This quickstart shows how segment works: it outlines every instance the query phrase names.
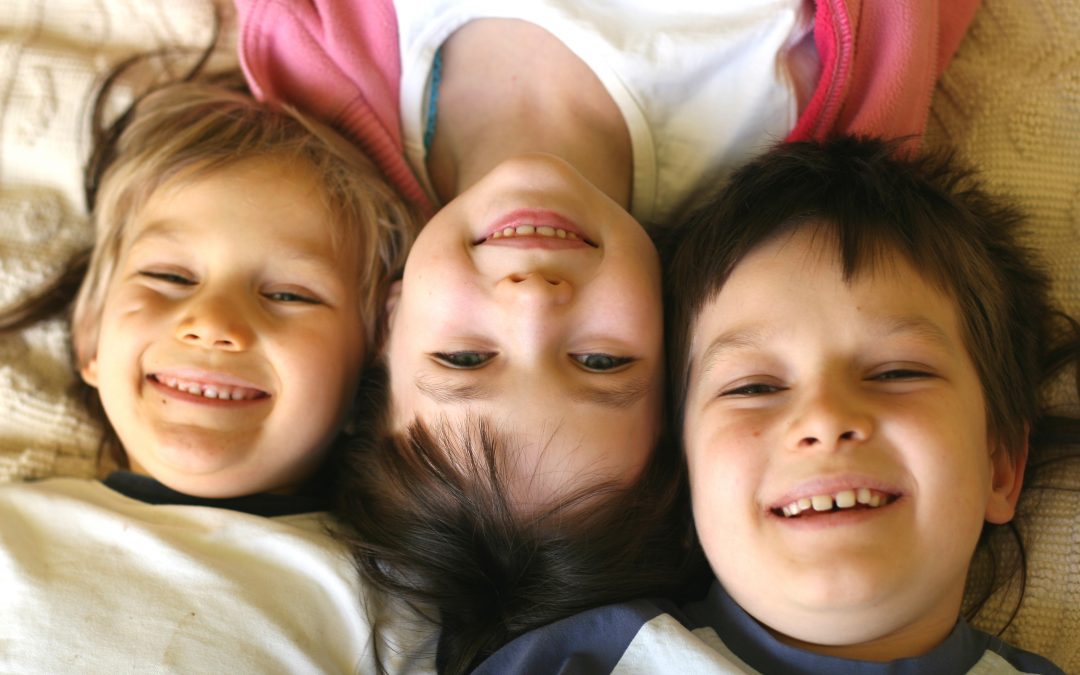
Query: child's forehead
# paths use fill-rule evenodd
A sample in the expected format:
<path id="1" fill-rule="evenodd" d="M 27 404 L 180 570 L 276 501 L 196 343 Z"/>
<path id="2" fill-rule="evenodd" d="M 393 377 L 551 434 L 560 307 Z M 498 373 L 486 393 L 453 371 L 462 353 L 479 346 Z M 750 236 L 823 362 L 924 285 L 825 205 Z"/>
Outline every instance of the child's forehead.
<path id="1" fill-rule="evenodd" d="M 337 256 L 345 249 L 345 228 L 329 207 L 323 186 L 313 168 L 301 161 L 288 163 L 281 158 L 271 156 L 249 158 L 218 166 L 192 167 L 169 178 L 146 195 L 124 232 L 124 246 L 129 249 L 144 242 L 183 243 L 204 233 L 222 236 L 232 233 L 239 237 L 278 238 L 293 248 L 327 250 Z"/>
<path id="2" fill-rule="evenodd" d="M 946 292 L 936 280 L 920 272 L 899 247 L 884 244 L 870 254 L 845 263 L 839 240 L 833 232 L 825 228 L 804 227 L 773 237 L 750 249 L 732 268 L 724 283 L 703 303 L 694 323 L 690 342 L 698 352 L 703 341 L 713 341 L 718 333 L 729 334 L 736 343 L 761 343 L 780 332 L 797 330 L 800 325 L 841 317 L 849 319 L 848 325 L 831 326 L 839 334 L 856 326 L 867 333 L 885 336 L 907 333 L 945 343 L 960 334 L 961 311 L 951 292 Z"/>

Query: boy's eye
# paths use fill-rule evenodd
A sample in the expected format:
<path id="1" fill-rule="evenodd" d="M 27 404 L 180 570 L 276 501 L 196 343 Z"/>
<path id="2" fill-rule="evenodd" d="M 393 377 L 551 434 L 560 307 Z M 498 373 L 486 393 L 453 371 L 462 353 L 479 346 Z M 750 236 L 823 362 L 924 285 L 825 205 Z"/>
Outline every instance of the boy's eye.
<path id="1" fill-rule="evenodd" d="M 463 369 L 474 369 L 482 366 L 492 359 L 495 355 L 494 353 L 473 351 L 456 351 L 454 352 L 437 352 L 432 354 L 433 358 L 444 365 L 452 368 Z"/>
<path id="2" fill-rule="evenodd" d="M 172 272 L 150 271 L 140 271 L 138 275 L 172 284 L 187 286 L 196 285 L 196 281 L 177 273 Z"/>
<path id="3" fill-rule="evenodd" d="M 264 297 L 274 302 L 291 303 L 320 304 L 320 302 L 317 298 L 293 292 L 282 291 L 278 292 L 272 292 L 264 293 Z"/>
<path id="4" fill-rule="evenodd" d="M 720 395 L 730 397 L 747 397 L 758 396 L 776 393 L 784 390 L 786 388 L 780 386 L 763 383 L 747 383 L 722 391 Z"/>
<path id="5" fill-rule="evenodd" d="M 602 353 L 587 353 L 585 354 L 571 354 L 571 358 L 573 359 L 587 370 L 595 372 L 605 372 L 617 369 L 635 360 L 630 357 L 620 357 Z"/>

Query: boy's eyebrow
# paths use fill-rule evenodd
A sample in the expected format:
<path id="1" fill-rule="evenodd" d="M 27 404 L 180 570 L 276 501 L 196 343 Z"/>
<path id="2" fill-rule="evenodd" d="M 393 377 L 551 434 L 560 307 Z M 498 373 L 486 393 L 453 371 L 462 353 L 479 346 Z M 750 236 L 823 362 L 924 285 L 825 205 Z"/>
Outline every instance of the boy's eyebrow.
<path id="1" fill-rule="evenodd" d="M 569 400 L 579 403 L 589 403 L 615 409 L 626 409 L 642 399 L 649 392 L 650 384 L 647 378 L 633 378 L 621 382 L 615 386 L 603 386 L 585 385 L 574 389 Z M 477 383 L 467 382 L 456 382 L 450 379 L 432 376 L 422 373 L 414 377 L 414 386 L 424 395 L 438 403 L 447 403 L 480 400 L 490 400 L 493 396 L 489 388 Z"/>
<path id="2" fill-rule="evenodd" d="M 749 349 L 759 346 L 766 341 L 766 332 L 758 328 L 752 327 L 750 328 L 736 328 L 722 333 L 715 338 L 704 351 L 699 361 L 701 365 L 703 376 L 709 372 L 724 353 Z M 692 361 L 690 367 L 691 371 L 695 368 Z"/>
<path id="3" fill-rule="evenodd" d="M 904 315 L 900 316 L 887 316 L 880 319 L 880 332 L 882 337 L 886 337 L 904 333 L 911 334 L 920 339 L 935 343 L 952 352 L 954 345 L 947 333 L 940 325 L 925 316 L 917 315 Z"/>
<path id="4" fill-rule="evenodd" d="M 944 329 L 931 319 L 921 315 L 876 316 L 872 321 L 880 338 L 890 337 L 900 334 L 909 334 L 919 339 L 934 343 L 944 348 L 951 353 L 955 351 L 953 343 Z M 702 375 L 707 374 L 724 353 L 750 349 L 758 347 L 768 339 L 768 332 L 755 327 L 750 328 L 736 328 L 722 333 L 715 338 L 704 351 L 700 359 Z M 692 372 L 695 365 L 693 360 L 689 366 Z"/>

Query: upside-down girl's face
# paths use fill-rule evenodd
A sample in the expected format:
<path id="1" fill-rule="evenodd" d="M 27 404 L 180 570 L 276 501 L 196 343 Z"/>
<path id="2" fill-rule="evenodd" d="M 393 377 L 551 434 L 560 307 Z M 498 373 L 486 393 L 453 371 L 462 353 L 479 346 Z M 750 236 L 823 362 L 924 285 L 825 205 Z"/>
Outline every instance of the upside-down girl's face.
<path id="1" fill-rule="evenodd" d="M 399 297 L 393 299 L 388 350 L 394 420 L 401 428 L 418 416 L 428 422 L 483 418 L 519 443 L 519 453 L 514 459 L 514 498 L 526 506 L 545 503 L 561 490 L 583 486 L 583 480 L 613 480 L 623 483 L 638 475 L 659 434 L 663 397 L 662 305 L 658 253 L 646 233 L 632 217 L 562 160 L 548 155 L 528 155 L 508 160 L 441 210 L 422 231 L 407 262 Z"/>
<path id="2" fill-rule="evenodd" d="M 336 225 L 324 209 L 320 185 L 306 166 L 262 158 L 244 161 L 191 180 L 169 182 L 155 191 L 126 233 L 116 271 L 109 285 L 100 322 L 96 353 L 82 370 L 85 381 L 98 388 L 105 411 L 135 471 L 151 475 L 173 489 L 196 496 L 223 497 L 292 489 L 312 475 L 337 430 L 354 393 L 365 347 L 356 283 L 358 255 L 338 249 L 331 236 Z"/>

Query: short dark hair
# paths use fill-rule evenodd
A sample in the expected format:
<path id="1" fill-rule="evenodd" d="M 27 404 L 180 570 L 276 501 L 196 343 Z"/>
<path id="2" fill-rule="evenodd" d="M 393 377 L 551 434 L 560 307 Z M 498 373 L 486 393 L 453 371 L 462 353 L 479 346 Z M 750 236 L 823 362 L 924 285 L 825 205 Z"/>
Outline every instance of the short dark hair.
<path id="1" fill-rule="evenodd" d="M 906 154 L 899 142 L 841 136 L 827 141 L 783 143 L 734 172 L 726 187 L 667 238 L 664 249 L 667 337 L 675 429 L 681 429 L 694 325 L 706 304 L 716 297 L 737 264 L 756 247 L 805 225 L 815 227 L 836 241 L 846 280 L 889 262 L 890 256 L 903 256 L 930 282 L 955 301 L 966 347 L 978 373 L 986 403 L 988 435 L 1013 456 L 1030 442 L 1031 454 L 1025 478 L 1025 489 L 1044 468 L 1051 476 L 1057 462 L 1075 457 L 1080 443 L 1080 422 L 1074 414 L 1055 412 L 1042 397 L 1053 377 L 1080 362 L 1080 330 L 1076 321 L 1052 306 L 1049 279 L 1036 254 L 1021 242 L 1022 213 L 1005 200 L 988 194 L 970 169 L 947 150 L 919 155 Z M 989 555 L 989 577 L 969 590 L 968 616 L 975 614 L 993 590 L 1019 575 L 1021 598 L 1027 573 L 1021 521 L 1006 524 L 1016 551 L 1012 554 L 993 550 L 1009 541 L 988 537 L 998 527 L 986 525 L 979 551 Z M 1074 401 L 1080 397 L 1080 373 L 1076 372 L 1069 388 Z"/>
<path id="2" fill-rule="evenodd" d="M 846 280 L 902 254 L 924 277 L 956 302 L 966 347 L 975 364 L 986 400 L 989 435 L 1011 451 L 1020 447 L 1038 413 L 1043 350 L 1050 340 L 1053 311 L 1049 297 L 1049 278 L 1017 236 L 1023 217 L 1015 207 L 984 192 L 972 172 L 949 154 L 906 155 L 897 143 L 865 138 L 842 137 L 823 142 L 783 143 L 738 170 L 714 201 L 701 209 L 672 237 L 665 261 L 669 356 L 675 419 L 682 418 L 693 326 L 705 304 L 715 297 L 736 265 L 756 246 L 809 222 L 836 239 Z"/>
<path id="3" fill-rule="evenodd" d="M 515 455 L 491 424 L 478 417 L 455 423 L 412 423 L 404 432 L 390 429 L 385 368 L 377 364 L 363 377 L 357 420 L 365 431 L 341 447 L 336 460 L 336 514 L 356 534 L 347 541 L 362 576 L 381 590 L 429 611 L 441 628 L 437 662 L 440 672 L 465 673 L 505 643 L 530 630 L 593 607 L 643 595 L 664 594 L 677 590 L 696 559 L 691 544 L 691 525 L 682 462 L 676 447 L 662 439 L 639 478 L 630 486 L 608 483 L 575 489 L 537 511 L 524 511 L 514 506 L 505 478 Z"/>

